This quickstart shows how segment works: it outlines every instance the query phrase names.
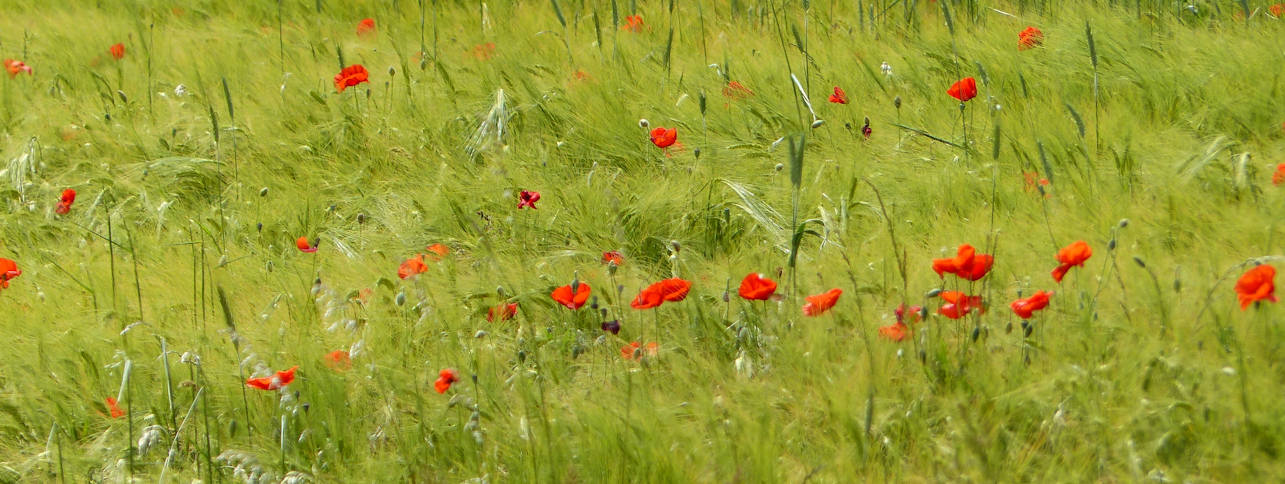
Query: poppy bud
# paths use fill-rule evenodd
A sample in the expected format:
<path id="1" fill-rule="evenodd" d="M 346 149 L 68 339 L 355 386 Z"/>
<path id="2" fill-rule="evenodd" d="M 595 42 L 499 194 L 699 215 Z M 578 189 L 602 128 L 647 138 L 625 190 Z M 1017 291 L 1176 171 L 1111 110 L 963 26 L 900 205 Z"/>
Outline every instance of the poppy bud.
<path id="1" fill-rule="evenodd" d="M 302 408 L 306 414 L 308 412 L 310 408 L 310 404 L 308 403 L 303 403 L 302 406 Z"/>
<path id="2" fill-rule="evenodd" d="M 1136 256 L 1132 258 L 1136 264 L 1145 269 L 1147 267 L 1144 261 L 1139 257 Z"/>
<path id="3" fill-rule="evenodd" d="M 358 213 L 356 217 L 356 221 L 360 224 L 364 224 L 367 219 L 367 218 L 366 214 L 362 213 Z"/>
<path id="4" fill-rule="evenodd" d="M 703 91 L 698 94 L 699 105 L 700 111 L 703 116 L 706 111 L 706 107 L 707 99 L 705 94 Z"/>
<path id="5" fill-rule="evenodd" d="M 977 341 L 980 335 L 980 327 L 975 327 L 972 333 L 971 337 L 973 342 Z"/>
<path id="6" fill-rule="evenodd" d="M 519 362 L 524 362 L 526 358 L 526 353 L 524 350 L 520 350 L 517 355 L 519 360 Z"/>
<path id="7" fill-rule="evenodd" d="M 397 306 L 401 306 L 405 305 L 406 297 L 404 292 L 400 292 L 396 295 L 395 299 L 395 303 Z"/>
<path id="8" fill-rule="evenodd" d="M 623 293 L 624 287 L 624 285 L 619 285 L 618 284 L 617 289 L 618 294 L 619 294 Z"/>
<path id="9" fill-rule="evenodd" d="M 1115 249 L 1117 243 L 1116 239 L 1113 238 L 1109 240 L 1108 246 L 1108 250 L 1110 251 Z"/>
<path id="10" fill-rule="evenodd" d="M 266 264 L 266 270 L 269 272 L 273 272 L 274 266 L 274 265 L 273 261 L 268 261 Z"/>
<path id="11" fill-rule="evenodd" d="M 681 244 L 676 240 L 672 240 L 671 239 L 670 244 L 673 250 L 673 252 L 677 253 L 680 252 L 681 248 Z"/>
<path id="12" fill-rule="evenodd" d="M 268 187 L 263 187 L 259 192 L 259 196 L 262 197 L 266 197 L 269 191 Z"/>
<path id="13" fill-rule="evenodd" d="M 649 126 L 649 122 L 647 119 L 643 118 L 638 121 L 638 125 L 642 128 L 648 128 Z"/>
<path id="14" fill-rule="evenodd" d="M 263 225 L 260 221 L 256 226 L 257 231 L 260 232 L 262 231 Z"/>
<path id="15" fill-rule="evenodd" d="M 605 318 L 607 316 L 608 312 L 609 311 L 605 308 L 601 308 L 600 311 L 601 317 Z"/>
<path id="16" fill-rule="evenodd" d="M 429 61 L 425 58 L 420 60 L 420 66 L 421 70 L 426 70 L 428 62 Z"/>
<path id="17" fill-rule="evenodd" d="M 942 290 L 938 288 L 929 291 L 925 295 L 926 298 L 931 298 L 939 296 L 942 291 Z"/>
<path id="18" fill-rule="evenodd" d="M 775 171 L 779 172 L 783 170 L 784 166 L 782 163 L 779 163 L 774 166 Z"/>
<path id="19" fill-rule="evenodd" d="M 1030 337 L 1033 331 L 1033 324 L 1029 324 L 1024 321 L 1023 323 L 1024 335 L 1026 337 Z"/>
<path id="20" fill-rule="evenodd" d="M 590 307 L 593 311 L 599 309 L 598 300 L 597 296 L 595 294 L 591 299 Z"/>
<path id="21" fill-rule="evenodd" d="M 701 149 L 699 148 L 695 148 L 693 152 L 694 152 L 694 156 L 697 158 L 699 158 L 701 154 Z"/>
<path id="22" fill-rule="evenodd" d="M 894 106 L 896 109 L 900 109 L 902 102 L 900 96 L 896 96 L 894 99 Z"/>
<path id="23" fill-rule="evenodd" d="M 390 66 L 388 69 L 388 73 L 390 77 L 395 76 L 396 72 L 395 68 L 394 66 Z"/>
<path id="24" fill-rule="evenodd" d="M 475 333 L 474 337 L 478 339 L 482 338 L 488 335 L 489 333 L 484 330 L 479 330 Z"/>
<path id="25" fill-rule="evenodd" d="M 824 123 L 824 120 L 820 119 L 815 119 L 811 125 L 811 128 L 814 129 L 821 127 Z"/>
<path id="26" fill-rule="evenodd" d="M 1121 219 L 1118 223 L 1119 228 L 1124 228 L 1128 226 L 1129 223 L 1129 219 L 1125 218 L 1126 219 Z"/>
<path id="27" fill-rule="evenodd" d="M 1007 323 L 1006 328 L 1005 330 L 1006 334 L 1011 334 L 1013 327 L 1011 321 Z"/>
<path id="28" fill-rule="evenodd" d="M 728 290 L 723 293 L 722 300 L 725 302 L 730 302 L 730 298 Z"/>

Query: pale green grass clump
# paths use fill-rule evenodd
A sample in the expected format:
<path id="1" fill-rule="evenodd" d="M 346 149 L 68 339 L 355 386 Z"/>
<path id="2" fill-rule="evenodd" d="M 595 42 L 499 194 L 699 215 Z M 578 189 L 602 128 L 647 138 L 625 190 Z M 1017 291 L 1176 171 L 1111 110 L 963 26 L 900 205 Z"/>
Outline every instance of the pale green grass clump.
<path id="1" fill-rule="evenodd" d="M 288 482 L 615 482 L 1104 481 L 1276 481 L 1285 478 L 1280 306 L 1264 303 L 1241 312 L 1231 287 L 1252 261 L 1279 264 L 1284 193 L 1269 180 L 1285 156 L 1285 26 L 1259 2 L 1197 2 L 1194 12 L 1162 2 L 702 2 L 491 2 L 456 6 L 430 2 L 209 2 L 178 8 L 152 1 L 137 9 L 4 2 L 0 23 L 0 59 L 22 59 L 35 73 L 0 79 L 0 176 L 6 209 L 0 216 L 0 257 L 16 260 L 23 273 L 0 293 L 0 327 L 10 346 L 0 362 L 0 481 L 169 480 Z M 996 256 L 992 272 L 976 284 L 940 278 L 929 267 L 963 242 Z M 642 312 L 628 306 L 641 287 L 671 276 L 693 281 L 687 299 Z M 933 289 L 980 293 L 989 311 L 957 322 L 937 315 Z M 899 303 L 928 306 L 929 317 L 901 344 L 878 337 Z M 1048 276 L 1059 248 L 1082 238 L 1095 253 L 1059 285 Z M 742 302 L 735 287 L 751 271 L 779 281 L 781 301 Z M 415 278 L 400 280 L 397 265 L 437 242 L 452 252 Z M 548 293 L 575 280 L 591 285 L 597 308 L 561 308 Z M 1038 290 L 1055 290 L 1051 305 L 1024 325 L 1006 306 Z M 845 291 L 834 310 L 813 319 L 802 315 L 803 297 L 835 287 Z M 298 365 L 297 378 L 282 392 L 248 389 L 243 381 Z M 650 144 L 640 120 L 678 130 L 682 147 L 663 151 Z M 337 94 L 332 80 L 343 64 L 367 67 L 371 81 Z M 980 92 L 962 111 L 945 89 L 971 75 Z M 658 356 L 625 361 L 619 349 L 630 341 L 659 342 Z M 1044 31 L 1044 46 L 1019 52 L 1016 34 L 1030 24 Z M 512 321 L 486 321 L 487 310 L 504 301 L 520 304 Z M 53 214 L 60 191 L 70 186 L 80 194 L 69 216 Z M 462 378 L 444 395 L 432 390 L 441 369 L 456 368 Z M 333 350 L 350 351 L 353 368 L 334 372 L 322 358 Z M 305 255 L 292 246 L 297 236 L 320 237 L 320 252 Z M 540 191 L 538 210 L 515 208 L 520 190 Z M 614 274 L 599 262 L 609 249 L 627 260 Z M 1024 172 L 1049 180 L 1046 197 L 1026 184 Z M 723 96 L 730 80 L 753 91 L 747 98 Z M 359 19 L 376 20 L 375 36 L 357 37 Z M 119 398 L 125 417 L 109 418 L 105 398 Z M 619 29 L 633 13 L 645 20 L 640 33 Z M 847 91 L 848 105 L 825 102 L 835 85 Z M 602 332 L 600 322 L 619 319 L 620 335 Z M 118 62 L 107 51 L 119 41 L 127 50 Z"/>

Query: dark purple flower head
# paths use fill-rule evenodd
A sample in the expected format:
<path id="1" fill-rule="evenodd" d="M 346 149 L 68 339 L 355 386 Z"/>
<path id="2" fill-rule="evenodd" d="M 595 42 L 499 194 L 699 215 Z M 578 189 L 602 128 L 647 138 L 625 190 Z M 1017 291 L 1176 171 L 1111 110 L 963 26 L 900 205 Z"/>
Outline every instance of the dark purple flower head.
<path id="1" fill-rule="evenodd" d="M 605 331 L 612 333 L 614 335 L 618 334 L 621 328 L 621 326 L 618 320 L 612 320 L 601 323 L 601 328 Z"/>

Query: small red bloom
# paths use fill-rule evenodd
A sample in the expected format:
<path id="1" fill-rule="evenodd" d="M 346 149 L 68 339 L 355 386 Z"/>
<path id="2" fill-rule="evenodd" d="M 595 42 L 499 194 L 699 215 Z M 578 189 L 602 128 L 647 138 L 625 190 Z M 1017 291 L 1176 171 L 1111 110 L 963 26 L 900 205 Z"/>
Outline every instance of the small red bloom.
<path id="1" fill-rule="evenodd" d="M 639 15 L 630 15 L 625 18 L 626 24 L 621 26 L 621 30 L 625 30 L 635 32 L 641 32 L 644 27 L 644 23 L 642 17 Z"/>
<path id="2" fill-rule="evenodd" d="M 517 208 L 521 209 L 525 207 L 529 207 L 533 210 L 537 208 L 535 204 L 541 197 L 539 192 L 522 190 L 520 193 Z"/>
<path id="3" fill-rule="evenodd" d="M 872 134 L 872 129 L 870 125 L 870 121 L 868 117 L 864 119 L 864 124 L 861 130 L 864 139 L 869 139 Z"/>
<path id="4" fill-rule="evenodd" d="M 318 249 L 317 244 L 319 244 L 319 238 L 315 244 L 309 240 L 306 236 L 300 236 L 296 241 L 296 247 L 301 251 L 305 253 L 315 253 Z"/>
<path id="5" fill-rule="evenodd" d="M 560 304 L 572 310 L 577 310 L 587 302 L 591 293 L 591 287 L 586 283 L 577 281 L 572 284 L 559 287 L 554 290 L 551 294 L 551 298 Z"/>
<path id="6" fill-rule="evenodd" d="M 631 360 L 643 357 L 643 345 L 636 341 L 622 347 L 621 352 L 622 357 L 627 360 Z M 654 342 L 650 342 L 646 344 L 645 350 L 646 356 L 654 356 L 658 354 L 658 343 Z"/>
<path id="7" fill-rule="evenodd" d="M 826 312 L 834 306 L 842 293 L 842 289 L 834 288 L 824 293 L 805 297 L 806 304 L 802 308 L 803 313 L 808 316 L 817 316 Z"/>
<path id="8" fill-rule="evenodd" d="M 516 315 L 518 307 L 518 303 L 507 303 L 494 307 L 488 308 L 487 321 L 492 323 L 497 317 L 501 320 L 508 320 L 512 318 Z"/>
<path id="9" fill-rule="evenodd" d="M 1268 11 L 1274 16 L 1278 18 L 1282 17 L 1285 13 L 1285 4 L 1274 4 L 1268 8 Z"/>
<path id="10" fill-rule="evenodd" d="M 914 306 L 907 308 L 904 303 L 898 306 L 894 311 L 895 316 L 898 323 L 905 323 L 907 314 L 910 315 L 911 322 L 919 322 L 921 316 L 922 308 L 919 306 Z"/>
<path id="11" fill-rule="evenodd" d="M 118 43 L 110 46 L 109 51 L 112 57 L 117 60 L 121 60 L 125 54 L 125 48 L 122 43 Z"/>
<path id="12" fill-rule="evenodd" d="M 1247 309 L 1251 303 L 1263 300 L 1268 300 L 1272 302 L 1277 302 L 1278 298 L 1274 294 L 1274 277 L 1277 270 L 1272 266 L 1263 264 L 1250 269 L 1239 278 L 1235 287 L 1242 310 Z M 0 259 L 1 264 L 4 259 Z"/>
<path id="13" fill-rule="evenodd" d="M 977 90 L 975 78 L 969 77 L 957 82 L 950 87 L 946 93 L 962 102 L 966 102 L 977 96 Z"/>
<path id="14" fill-rule="evenodd" d="M 488 60 L 493 57 L 497 45 L 492 42 L 488 42 L 483 44 L 479 44 L 473 47 L 472 54 L 476 59 L 483 60 Z"/>
<path id="15" fill-rule="evenodd" d="M 1038 291 L 1030 297 L 1013 301 L 1010 306 L 1015 313 L 1022 319 L 1028 319 L 1032 317 L 1033 312 L 1044 308 L 1048 306 L 1052 292 Z"/>
<path id="16" fill-rule="evenodd" d="M 449 390 L 452 384 L 459 381 L 459 376 L 457 371 L 450 368 L 439 371 L 439 378 L 435 381 L 434 386 L 435 390 L 440 394 L 444 394 L 448 390 Z"/>
<path id="17" fill-rule="evenodd" d="M 1032 26 L 1029 26 L 1019 33 L 1019 50 L 1025 50 L 1042 45 L 1044 34 L 1039 29 Z"/>
<path id="18" fill-rule="evenodd" d="M 435 243 L 425 248 L 428 252 L 427 254 L 423 254 L 425 257 L 434 261 L 438 261 L 444 258 L 450 253 L 450 249 L 446 245 L 439 243 Z"/>
<path id="19" fill-rule="evenodd" d="M 355 64 L 344 68 L 334 78 L 334 83 L 338 92 L 343 92 L 346 88 L 369 82 L 369 75 L 366 69 L 361 64 Z"/>
<path id="20" fill-rule="evenodd" d="M 287 370 L 276 372 L 273 376 L 269 377 L 251 378 L 246 381 L 247 386 L 258 389 L 265 390 L 274 390 L 279 389 L 288 385 L 294 380 L 296 371 L 299 366 L 295 366 Z"/>
<path id="21" fill-rule="evenodd" d="M 356 30 L 356 34 L 360 37 L 366 37 L 374 34 L 376 29 L 375 21 L 371 18 L 365 18 L 358 23 Z"/>
<path id="22" fill-rule="evenodd" d="M 848 104 L 848 99 L 845 92 L 838 86 L 834 86 L 833 90 L 833 94 L 829 95 L 829 102 L 833 103 L 842 104 Z"/>
<path id="23" fill-rule="evenodd" d="M 963 244 L 957 248 L 957 257 L 951 258 L 933 259 L 933 270 L 943 278 L 945 273 L 951 273 L 970 281 L 976 281 L 987 275 L 993 264 L 993 256 L 988 254 L 976 254 L 975 248 L 968 244 Z"/>
<path id="24" fill-rule="evenodd" d="M 1056 257 L 1060 265 L 1053 270 L 1051 274 L 1054 280 L 1060 283 L 1071 267 L 1078 266 L 1082 266 L 1091 257 L 1092 253 L 1091 249 L 1085 241 L 1081 240 L 1073 243 L 1059 250 Z"/>
<path id="25" fill-rule="evenodd" d="M 903 322 L 896 322 L 894 324 L 877 328 L 880 336 L 895 342 L 903 341 L 908 335 L 908 328 Z"/>
<path id="26" fill-rule="evenodd" d="M 64 190 L 61 195 L 60 200 L 54 212 L 61 215 L 66 215 L 74 202 L 77 194 L 75 190 L 70 188 Z"/>
<path id="27" fill-rule="evenodd" d="M 349 353 L 343 350 L 335 350 L 325 355 L 323 360 L 326 365 L 333 370 L 338 371 L 344 371 L 350 369 L 352 365 L 351 359 Z"/>
<path id="28" fill-rule="evenodd" d="M 601 262 L 604 264 L 614 264 L 617 266 L 622 266 L 624 263 L 624 259 L 622 255 L 617 251 L 603 251 Z"/>
<path id="29" fill-rule="evenodd" d="M 657 147 L 664 148 L 668 148 L 676 142 L 677 134 L 676 128 L 671 128 L 667 129 L 662 127 L 657 127 L 650 132 L 650 139 Z"/>
<path id="30" fill-rule="evenodd" d="M 939 308 L 938 313 L 951 319 L 959 319 L 963 317 L 974 310 L 984 313 L 985 309 L 980 296 L 968 296 L 962 292 L 958 291 L 944 291 L 939 296 L 946 302 Z"/>
<path id="31" fill-rule="evenodd" d="M 9 59 L 5 59 L 3 63 L 11 78 L 15 77 L 20 73 L 24 72 L 30 75 L 33 73 L 32 68 L 21 61 Z"/>
<path id="32" fill-rule="evenodd" d="M 406 259 L 399 267 L 398 274 L 400 279 L 406 279 L 410 277 L 427 271 L 428 269 L 424 259 L 424 255 L 422 254 Z"/>
<path id="33" fill-rule="evenodd" d="M 127 414 L 118 405 L 118 403 L 116 399 L 112 397 L 106 397 L 105 402 L 107 407 L 111 418 L 119 418 Z"/>
<path id="34" fill-rule="evenodd" d="M 755 273 L 751 273 L 744 278 L 739 288 L 738 292 L 741 297 L 748 300 L 766 300 L 771 298 L 777 289 L 777 283 L 766 277 L 762 274 Z"/>
<path id="35" fill-rule="evenodd" d="M 1285 182 L 1285 162 L 1277 165 L 1276 169 L 1272 176 L 1272 184 L 1278 186 Z M 1285 129 L 1285 123 L 1281 126 Z"/>
<path id="36" fill-rule="evenodd" d="M 739 100 L 754 96 L 753 92 L 738 81 L 730 81 L 727 86 L 723 88 L 722 93 L 725 97 L 734 100 Z"/>
<path id="37" fill-rule="evenodd" d="M 18 268 L 16 264 L 12 259 L 0 258 L 0 288 L 9 288 L 9 282 L 23 273 Z"/>

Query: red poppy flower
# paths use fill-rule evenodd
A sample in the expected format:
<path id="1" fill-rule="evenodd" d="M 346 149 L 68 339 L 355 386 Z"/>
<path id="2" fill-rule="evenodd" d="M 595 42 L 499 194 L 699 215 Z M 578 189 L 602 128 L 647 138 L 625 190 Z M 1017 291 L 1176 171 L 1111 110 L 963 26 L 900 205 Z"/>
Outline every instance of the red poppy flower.
<path id="1" fill-rule="evenodd" d="M 725 97 L 734 100 L 741 100 L 753 96 L 753 92 L 742 84 L 737 81 L 730 81 L 727 86 L 723 88 L 722 93 Z"/>
<path id="2" fill-rule="evenodd" d="M 976 82 L 974 78 L 968 77 L 955 83 L 948 89 L 947 93 L 951 96 L 962 102 L 966 102 L 974 98 L 977 94 Z"/>
<path id="3" fill-rule="evenodd" d="M 361 64 L 355 64 L 344 68 L 334 78 L 334 83 L 338 92 L 343 92 L 346 88 L 369 82 L 369 75 L 366 69 Z"/>
<path id="4" fill-rule="evenodd" d="M 684 300 L 687 296 L 691 286 L 691 282 L 680 278 L 670 278 L 658 282 L 652 285 L 662 295 L 662 299 L 666 302 L 676 302 Z"/>
<path id="5" fill-rule="evenodd" d="M 444 258 L 450 253 L 450 249 L 446 245 L 439 243 L 435 243 L 425 248 L 428 252 L 427 254 L 423 254 L 425 257 L 434 261 L 438 261 Z"/>
<path id="6" fill-rule="evenodd" d="M 64 190 L 61 195 L 60 200 L 54 212 L 61 215 L 66 215 L 74 202 L 77 194 L 75 190 L 70 188 Z"/>
<path id="7" fill-rule="evenodd" d="M 985 309 L 980 296 L 968 296 L 960 291 L 944 291 L 939 296 L 946 302 L 939 308 L 938 313 L 951 319 L 960 319 L 976 309 L 979 313 L 984 313 Z"/>
<path id="8" fill-rule="evenodd" d="M 802 308 L 803 313 L 808 316 L 817 316 L 824 313 L 833 307 L 842 293 L 842 289 L 834 288 L 824 293 L 805 297 L 806 304 Z"/>
<path id="9" fill-rule="evenodd" d="M 1040 178 L 1037 172 L 1023 172 L 1023 176 L 1025 181 L 1025 191 L 1030 192 L 1043 192 L 1046 198 L 1051 198 L 1051 195 L 1046 187 L 1050 184 L 1049 180 L 1046 178 Z"/>
<path id="10" fill-rule="evenodd" d="M 650 132 L 650 140 L 658 147 L 663 148 L 667 148 L 673 145 L 676 141 L 677 133 L 676 128 L 671 128 L 667 129 L 662 127 L 657 127 Z"/>
<path id="11" fill-rule="evenodd" d="M 459 376 L 457 371 L 450 368 L 439 371 L 439 378 L 435 381 L 434 386 L 435 390 L 440 394 L 444 394 L 450 388 L 452 384 L 459 381 Z"/>
<path id="12" fill-rule="evenodd" d="M 739 288 L 738 292 L 741 297 L 748 300 L 766 300 L 772 297 L 777 287 L 777 283 L 767 278 L 763 274 L 751 273 L 744 278 Z"/>
<path id="13" fill-rule="evenodd" d="M 296 241 L 296 247 L 301 251 L 305 253 L 313 253 L 317 252 L 318 248 L 316 244 L 319 244 L 319 237 L 316 243 L 311 242 L 306 236 L 300 236 Z"/>
<path id="14" fill-rule="evenodd" d="M 427 271 L 428 267 L 425 262 L 423 253 L 405 260 L 399 267 L 398 272 L 399 279 L 406 279 L 410 277 Z"/>
<path id="15" fill-rule="evenodd" d="M 1285 162 L 1277 165 L 1276 169 L 1272 176 L 1272 184 L 1278 186 L 1285 182 Z M 1285 123 L 1281 126 L 1285 129 Z"/>
<path id="16" fill-rule="evenodd" d="M 898 323 L 905 323 L 907 314 L 910 316 L 911 322 L 916 323 L 920 320 L 922 309 L 920 306 L 914 306 L 907 308 L 904 303 L 898 306 L 894 311 L 895 316 Z"/>
<path id="17" fill-rule="evenodd" d="M 1028 319 L 1032 317 L 1033 312 L 1044 308 L 1048 306 L 1052 292 L 1038 291 L 1030 297 L 1013 301 L 1010 306 L 1015 313 L 1022 319 Z"/>
<path id="18" fill-rule="evenodd" d="M 114 59 L 119 60 L 123 58 L 125 54 L 125 48 L 122 43 L 118 43 L 110 46 L 109 51 L 111 55 Z"/>
<path id="19" fill-rule="evenodd" d="M 287 370 L 276 372 L 273 376 L 269 377 L 251 378 L 246 381 L 247 386 L 258 389 L 265 390 L 274 390 L 279 389 L 288 385 L 294 380 L 296 371 L 299 366 L 295 366 Z"/>
<path id="20" fill-rule="evenodd" d="M 537 208 L 535 204 L 541 197 L 539 192 L 522 190 L 520 193 L 517 208 L 521 209 L 525 207 L 529 207 L 533 210 Z"/>
<path id="21" fill-rule="evenodd" d="M 572 284 L 559 287 L 554 290 L 551 294 L 551 298 L 556 302 L 572 310 L 577 310 L 587 302 L 591 293 L 591 287 L 586 283 L 577 281 Z"/>
<path id="22" fill-rule="evenodd" d="M 625 18 L 626 23 L 620 27 L 623 30 L 635 32 L 640 32 L 644 27 L 644 23 L 642 17 L 639 15 L 630 15 Z"/>
<path id="23" fill-rule="evenodd" d="M 32 74 L 32 68 L 21 61 L 9 59 L 5 59 L 3 63 L 11 78 L 15 77 L 20 73 L 25 72 L 30 75 Z"/>
<path id="24" fill-rule="evenodd" d="M 869 119 L 865 118 L 864 124 L 861 130 L 864 139 L 869 139 L 872 134 L 872 130 Z"/>
<path id="25" fill-rule="evenodd" d="M 933 259 L 933 270 L 943 278 L 945 273 L 951 273 L 961 278 L 971 281 L 977 281 L 986 275 L 993 266 L 993 256 L 988 254 L 976 254 L 976 249 L 969 244 L 963 244 L 957 248 L 957 257 L 951 258 Z"/>
<path id="26" fill-rule="evenodd" d="M 1019 50 L 1025 50 L 1042 45 L 1044 34 L 1039 29 L 1032 26 L 1029 26 L 1019 33 Z"/>
<path id="27" fill-rule="evenodd" d="M 848 104 L 848 99 L 845 92 L 838 86 L 834 86 L 833 90 L 833 94 L 829 95 L 829 102 L 833 103 L 842 104 Z"/>
<path id="28" fill-rule="evenodd" d="M 16 264 L 12 259 L 0 258 L 0 288 L 9 288 L 9 282 L 23 273 L 18 268 Z"/>
<path id="29" fill-rule="evenodd" d="M 1086 260 L 1090 258 L 1092 254 L 1091 249 L 1085 241 L 1081 240 L 1073 243 L 1059 250 L 1056 257 L 1060 264 L 1051 273 L 1054 280 L 1060 283 L 1071 267 L 1078 266 L 1082 267 Z"/>
<path id="30" fill-rule="evenodd" d="M 878 332 L 880 336 L 895 342 L 903 341 L 908 335 L 908 328 L 904 323 L 896 322 L 896 323 L 878 328 Z"/>
<path id="31" fill-rule="evenodd" d="M 617 266 L 622 266 L 624 263 L 624 259 L 622 255 L 617 251 L 603 251 L 601 262 L 604 264 L 614 264 Z"/>
<path id="32" fill-rule="evenodd" d="M 516 303 L 508 303 L 506 304 L 502 304 L 496 307 L 488 308 L 487 321 L 492 323 L 497 317 L 501 320 L 508 320 L 512 318 L 516 315 L 518 304 Z"/>
<path id="33" fill-rule="evenodd" d="M 111 418 L 119 418 L 127 414 L 118 405 L 118 403 L 116 399 L 112 397 L 106 397 L 105 402 L 107 407 Z"/>
<path id="34" fill-rule="evenodd" d="M 1274 278 L 1276 271 L 1274 267 L 1269 265 L 1260 265 L 1249 270 L 1240 277 L 1235 287 L 1235 291 L 1238 296 L 1242 310 L 1247 309 L 1251 303 L 1263 300 L 1268 300 L 1272 302 L 1277 302 L 1278 298 L 1274 294 Z M 4 259 L 0 259 L 1 264 Z"/>
<path id="35" fill-rule="evenodd" d="M 631 360 L 643 357 L 643 345 L 636 341 L 622 347 L 621 352 L 622 357 L 627 360 Z M 658 353 L 658 343 L 654 342 L 650 342 L 646 344 L 645 350 L 646 356 L 656 356 Z"/>
<path id="36" fill-rule="evenodd" d="M 326 365 L 333 370 L 338 371 L 344 371 L 350 369 L 352 365 L 351 359 L 349 353 L 343 350 L 335 350 L 325 355 L 323 360 Z"/>
<path id="37" fill-rule="evenodd" d="M 366 37 L 374 34 L 376 29 L 375 22 L 372 18 L 365 18 L 358 23 L 356 30 L 356 34 L 360 37 Z"/>
<path id="38" fill-rule="evenodd" d="M 650 309 L 660 306 L 664 301 L 664 295 L 658 290 L 654 289 L 654 285 L 642 290 L 631 303 L 631 307 L 638 309 Z"/>
<path id="39" fill-rule="evenodd" d="M 1282 17 L 1282 15 L 1285 15 L 1285 4 L 1274 4 L 1268 8 L 1268 11 L 1274 16 L 1278 18 Z"/>

